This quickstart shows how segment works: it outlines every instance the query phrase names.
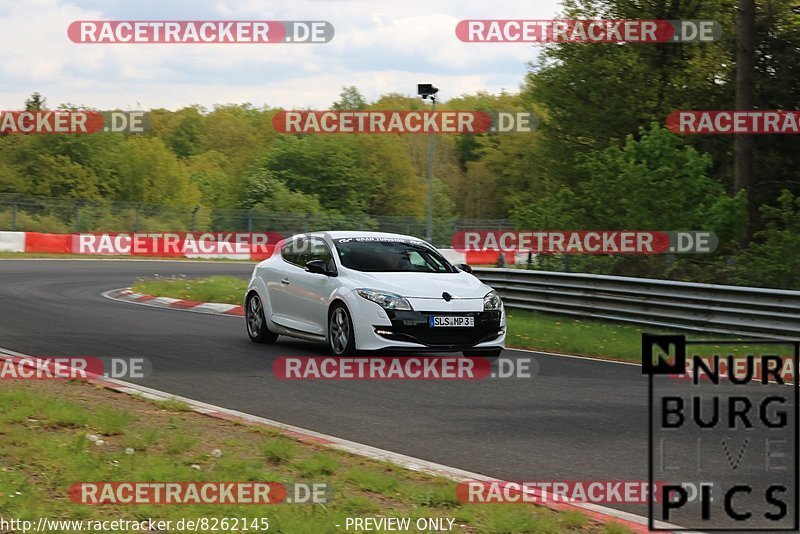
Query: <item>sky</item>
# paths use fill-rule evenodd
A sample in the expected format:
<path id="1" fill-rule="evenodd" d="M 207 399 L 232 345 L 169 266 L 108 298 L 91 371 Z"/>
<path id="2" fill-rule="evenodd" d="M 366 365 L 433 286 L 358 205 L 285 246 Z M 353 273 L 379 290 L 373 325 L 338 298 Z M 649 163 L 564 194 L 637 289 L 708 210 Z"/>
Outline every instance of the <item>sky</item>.
<path id="1" fill-rule="evenodd" d="M 462 19 L 553 19 L 561 9 L 557 0 L 249 0 L 234 1 L 192 0 L 0 0 L 0 110 L 18 110 L 35 90 L 46 97 L 49 108 L 65 103 L 103 109 L 174 109 L 196 104 L 211 109 L 216 104 L 240 104 L 248 102 L 256 106 L 326 109 L 337 100 L 343 86 L 355 85 L 370 102 L 391 91 L 414 96 L 417 83 L 431 83 L 439 87 L 442 100 L 479 91 L 517 92 L 526 72 L 526 64 L 536 58 L 541 48 L 523 43 L 463 43 L 455 37 L 455 26 Z M 69 23 L 78 20 L 323 20 L 332 23 L 336 36 L 327 44 L 75 44 L 66 36 Z"/>

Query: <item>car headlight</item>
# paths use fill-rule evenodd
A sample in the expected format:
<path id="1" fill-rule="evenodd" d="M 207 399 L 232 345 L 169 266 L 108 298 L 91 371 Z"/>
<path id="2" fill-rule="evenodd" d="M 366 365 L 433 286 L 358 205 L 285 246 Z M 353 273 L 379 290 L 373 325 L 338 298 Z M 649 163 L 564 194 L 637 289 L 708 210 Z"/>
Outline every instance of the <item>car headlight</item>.
<path id="1" fill-rule="evenodd" d="M 404 298 L 396 294 L 365 288 L 360 288 L 355 291 L 362 297 L 378 304 L 385 309 L 390 310 L 412 310 L 410 303 Z"/>
<path id="2" fill-rule="evenodd" d="M 498 294 L 493 290 L 484 296 L 483 301 L 483 309 L 486 311 L 496 310 L 500 310 L 502 306 L 502 302 Z"/>

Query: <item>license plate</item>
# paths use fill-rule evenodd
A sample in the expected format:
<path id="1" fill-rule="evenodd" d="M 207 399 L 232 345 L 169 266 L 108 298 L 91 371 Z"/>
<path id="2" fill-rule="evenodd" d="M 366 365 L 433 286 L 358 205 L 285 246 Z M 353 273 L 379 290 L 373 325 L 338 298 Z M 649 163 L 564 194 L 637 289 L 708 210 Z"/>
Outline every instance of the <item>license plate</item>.
<path id="1" fill-rule="evenodd" d="M 470 316 L 429 316 L 428 322 L 430 327 L 474 327 L 474 317 Z"/>

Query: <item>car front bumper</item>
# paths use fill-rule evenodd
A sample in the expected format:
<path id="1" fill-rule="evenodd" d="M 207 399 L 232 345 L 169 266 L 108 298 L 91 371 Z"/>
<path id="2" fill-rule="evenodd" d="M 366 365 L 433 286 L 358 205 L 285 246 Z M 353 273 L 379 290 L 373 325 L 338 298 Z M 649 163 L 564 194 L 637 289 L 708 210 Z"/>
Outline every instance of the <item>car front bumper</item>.
<path id="1" fill-rule="evenodd" d="M 397 311 L 390 310 L 377 316 L 361 316 L 357 314 L 353 316 L 356 335 L 356 345 L 359 350 L 380 350 L 389 349 L 401 351 L 427 352 L 476 351 L 483 349 L 492 350 L 505 348 L 506 326 L 504 311 L 456 312 Z M 470 316 L 474 318 L 474 327 L 429 327 L 429 316 Z"/>

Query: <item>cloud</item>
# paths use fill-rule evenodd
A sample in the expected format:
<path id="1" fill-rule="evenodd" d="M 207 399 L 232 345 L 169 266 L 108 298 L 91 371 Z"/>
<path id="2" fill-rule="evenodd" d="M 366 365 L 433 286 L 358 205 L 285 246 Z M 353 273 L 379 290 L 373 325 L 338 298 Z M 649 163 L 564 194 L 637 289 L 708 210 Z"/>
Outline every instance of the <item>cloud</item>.
<path id="1" fill-rule="evenodd" d="M 0 109 L 18 109 L 33 90 L 45 94 L 50 105 L 66 102 L 104 108 L 164 107 L 174 109 L 195 103 L 210 107 L 215 103 L 246 102 L 291 108 L 308 107 L 325 108 L 338 98 L 342 85 L 356 85 L 371 101 L 388 92 L 414 93 L 417 82 L 436 83 L 444 98 L 477 91 L 515 90 L 524 78 L 526 62 L 535 58 L 539 49 L 525 44 L 490 44 L 464 43 L 455 38 L 454 27 L 459 20 L 471 18 L 552 18 L 559 8 L 555 0 L 543 2 L 444 0 L 435 3 L 416 0 L 400 2 L 376 0 L 302 0 L 286 3 L 262 0 L 249 0 L 233 3 L 212 1 L 176 2 L 145 0 L 134 3 L 117 0 L 34 0 L 27 2 L 0 0 L 0 46 L 6 52 L 0 66 Z M 328 44 L 146 45 L 82 45 L 69 42 L 65 31 L 73 20 L 327 20 L 335 26 L 335 38 Z"/>

